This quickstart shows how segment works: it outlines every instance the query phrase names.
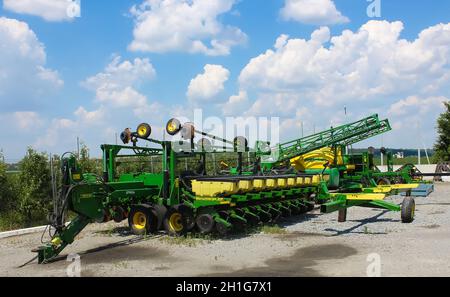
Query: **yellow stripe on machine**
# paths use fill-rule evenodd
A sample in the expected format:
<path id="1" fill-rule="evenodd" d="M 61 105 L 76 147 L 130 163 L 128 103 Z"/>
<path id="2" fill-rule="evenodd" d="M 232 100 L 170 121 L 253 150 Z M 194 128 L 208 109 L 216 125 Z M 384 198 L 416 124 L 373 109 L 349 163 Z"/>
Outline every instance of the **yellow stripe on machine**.
<path id="1" fill-rule="evenodd" d="M 229 204 L 232 202 L 228 200 L 226 200 L 223 198 L 206 197 L 196 197 L 196 200 L 201 201 L 210 201 L 219 202 L 221 204 Z"/>
<path id="2" fill-rule="evenodd" d="M 378 186 L 374 188 L 367 188 L 373 192 L 371 193 L 390 193 L 393 189 L 392 187 L 388 186 Z"/>
<path id="3" fill-rule="evenodd" d="M 345 195 L 347 200 L 365 200 L 370 201 L 381 200 L 385 200 L 383 199 L 387 196 L 385 194 L 377 193 L 333 193 L 332 196 L 343 195 Z"/>
<path id="4" fill-rule="evenodd" d="M 419 187 L 420 184 L 391 184 L 393 185 L 381 186 L 379 187 L 390 187 L 392 191 L 393 190 L 397 190 L 406 189 L 406 190 L 410 189 L 414 189 L 418 187 Z"/>

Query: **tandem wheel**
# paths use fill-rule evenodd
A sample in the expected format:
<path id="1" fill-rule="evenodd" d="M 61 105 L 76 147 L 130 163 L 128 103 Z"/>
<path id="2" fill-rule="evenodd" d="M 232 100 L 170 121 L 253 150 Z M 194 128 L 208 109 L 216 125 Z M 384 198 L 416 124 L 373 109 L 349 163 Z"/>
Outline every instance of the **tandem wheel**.
<path id="1" fill-rule="evenodd" d="M 170 208 L 169 209 L 166 214 L 163 222 L 164 228 L 169 235 L 174 236 L 180 236 L 185 234 L 193 229 L 195 225 L 195 223 L 192 210 L 188 207 L 184 205 L 178 205 Z"/>
<path id="2" fill-rule="evenodd" d="M 133 234 L 138 235 L 145 235 L 150 234 L 156 232 L 157 228 L 157 218 L 155 214 L 149 206 L 143 205 L 135 205 L 137 206 L 132 206 L 130 212 L 128 216 L 128 222 L 131 230 Z"/>

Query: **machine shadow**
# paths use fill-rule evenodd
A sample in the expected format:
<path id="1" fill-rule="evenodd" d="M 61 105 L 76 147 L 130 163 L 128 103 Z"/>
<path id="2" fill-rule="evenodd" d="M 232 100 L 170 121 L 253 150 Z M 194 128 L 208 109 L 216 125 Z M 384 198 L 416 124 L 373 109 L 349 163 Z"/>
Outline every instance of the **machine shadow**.
<path id="1" fill-rule="evenodd" d="M 158 238 L 162 236 L 161 234 L 154 234 L 156 235 L 146 236 L 141 236 L 128 239 L 117 242 L 112 243 L 102 246 L 86 250 L 82 252 L 78 253 L 78 255 L 83 256 L 101 252 L 114 249 L 117 248 L 129 246 L 138 243 L 149 240 Z M 67 260 L 67 256 L 61 255 L 48 262 L 49 264 Z"/>
<path id="2" fill-rule="evenodd" d="M 384 218 L 386 219 L 381 219 L 379 218 L 390 211 L 386 210 L 385 210 L 371 217 L 359 220 L 348 220 L 348 222 L 354 222 L 359 223 L 347 229 L 343 230 L 339 230 L 332 228 L 327 228 L 324 230 L 330 232 L 334 232 L 336 233 L 329 236 L 338 236 L 351 233 L 354 234 L 368 234 L 368 233 L 372 235 L 381 235 L 388 234 L 385 232 L 372 232 L 358 231 L 354 231 L 364 226 L 369 223 L 380 222 L 398 222 L 399 220 Z"/>

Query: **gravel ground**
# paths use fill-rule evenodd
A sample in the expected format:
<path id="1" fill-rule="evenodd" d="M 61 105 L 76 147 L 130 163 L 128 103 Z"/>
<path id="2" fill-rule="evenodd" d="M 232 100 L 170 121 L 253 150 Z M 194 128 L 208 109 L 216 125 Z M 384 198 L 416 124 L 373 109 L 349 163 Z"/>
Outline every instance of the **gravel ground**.
<path id="1" fill-rule="evenodd" d="M 347 222 L 337 224 L 337 213 L 322 215 L 317 209 L 306 215 L 292 218 L 282 223 L 282 229 L 273 228 L 271 233 L 257 232 L 225 239 L 199 238 L 175 239 L 162 235 L 141 239 L 127 233 L 124 225 L 111 224 L 91 225 L 81 233 L 75 243 L 68 247 L 57 261 L 46 265 L 39 265 L 35 262 L 21 268 L 17 268 L 35 255 L 29 251 L 39 245 L 41 234 L 33 234 L 0 240 L 0 276 L 66 276 L 66 270 L 70 263 L 65 260 L 69 253 L 78 253 L 81 257 L 81 276 L 367 276 L 368 255 L 375 253 L 381 258 L 381 276 L 450 276 L 450 183 L 436 184 L 435 192 L 426 198 L 416 198 L 416 220 L 410 224 L 401 224 L 399 213 L 354 207 L 348 211 Z M 391 199 L 397 203 L 401 203 L 402 197 L 396 196 Z"/>

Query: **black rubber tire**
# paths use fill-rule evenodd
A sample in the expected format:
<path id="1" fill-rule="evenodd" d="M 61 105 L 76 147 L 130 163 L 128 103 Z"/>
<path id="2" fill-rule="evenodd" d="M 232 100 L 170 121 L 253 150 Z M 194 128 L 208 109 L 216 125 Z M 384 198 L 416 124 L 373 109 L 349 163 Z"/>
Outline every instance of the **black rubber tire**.
<path id="1" fill-rule="evenodd" d="M 179 120 L 174 118 L 173 118 L 169 120 L 166 125 L 166 131 L 169 135 L 173 136 L 177 134 L 181 129 L 181 124 Z M 172 131 L 169 127 L 169 125 L 172 123 L 174 125 L 174 129 Z"/>
<path id="2" fill-rule="evenodd" d="M 160 230 L 164 228 L 163 224 L 167 211 L 167 207 L 163 205 L 155 205 L 152 207 L 157 218 L 157 230 Z"/>
<path id="3" fill-rule="evenodd" d="M 125 216 L 125 212 L 123 208 L 119 206 L 118 206 L 114 208 L 114 215 L 112 217 L 114 221 L 114 222 L 119 223 L 123 221 L 126 217 Z"/>
<path id="4" fill-rule="evenodd" d="M 187 232 L 192 231 L 194 228 L 196 224 L 193 210 L 189 207 L 185 205 L 179 205 L 178 208 L 178 210 L 182 213 L 183 217 L 183 224 L 185 225 L 186 229 Z"/>
<path id="5" fill-rule="evenodd" d="M 378 178 L 377 185 L 391 185 L 391 181 L 389 179 L 385 178 L 380 178 L 379 180 Z"/>
<path id="6" fill-rule="evenodd" d="M 207 234 L 211 232 L 214 229 L 215 221 L 211 214 L 200 214 L 196 219 L 196 223 L 197 227 L 202 234 Z"/>
<path id="7" fill-rule="evenodd" d="M 146 205 L 134 205 L 136 206 L 132 206 L 128 216 L 128 221 L 131 232 L 136 235 L 147 235 L 156 232 L 157 228 L 157 219 L 153 213 L 150 207 Z M 138 212 L 142 213 L 145 217 L 145 224 L 144 228 L 139 228 L 133 223 L 133 219 L 134 217 Z"/>
<path id="8" fill-rule="evenodd" d="M 415 213 L 415 201 L 413 197 L 405 197 L 402 203 L 401 212 L 401 219 L 403 223 L 409 223 L 413 222 Z"/>
<path id="9" fill-rule="evenodd" d="M 168 235 L 173 236 L 181 236 L 187 233 L 188 231 L 187 225 L 187 221 L 182 210 L 180 210 L 181 206 L 175 206 L 168 209 L 164 218 L 163 223 L 164 229 L 167 233 Z M 175 229 L 174 224 L 176 224 L 179 229 Z M 179 217 L 177 219 L 173 218 L 173 216 Z M 177 221 L 172 221 L 172 220 L 176 220 Z"/>
<path id="10" fill-rule="evenodd" d="M 124 144 L 128 144 L 131 140 L 131 130 L 129 128 L 125 129 L 120 135 L 120 138 L 121 140 Z"/>
<path id="11" fill-rule="evenodd" d="M 151 135 L 152 130 L 150 125 L 146 123 L 144 123 L 140 124 L 137 128 L 137 131 L 141 130 L 140 129 L 140 128 L 144 128 L 146 132 L 142 135 L 141 135 L 138 133 L 139 136 L 146 139 L 147 138 Z"/>

